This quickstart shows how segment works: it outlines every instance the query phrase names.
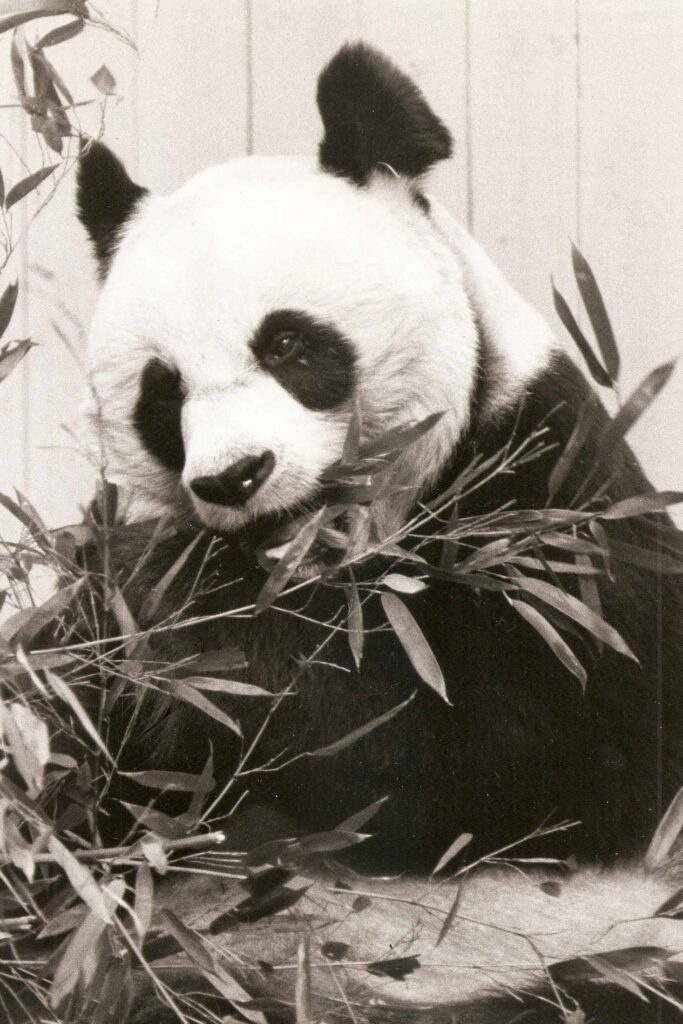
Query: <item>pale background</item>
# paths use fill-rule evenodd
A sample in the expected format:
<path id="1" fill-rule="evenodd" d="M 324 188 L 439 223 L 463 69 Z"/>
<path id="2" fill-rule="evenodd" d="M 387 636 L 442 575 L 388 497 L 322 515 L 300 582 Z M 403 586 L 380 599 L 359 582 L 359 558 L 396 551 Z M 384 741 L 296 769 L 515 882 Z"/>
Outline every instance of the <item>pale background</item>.
<path id="1" fill-rule="evenodd" d="M 98 97 L 88 77 L 104 62 L 115 76 L 120 100 L 107 102 L 105 138 L 141 184 L 169 191 L 201 167 L 246 153 L 310 153 L 321 135 L 313 96 L 318 70 L 344 40 L 361 37 L 377 45 L 413 75 L 455 137 L 456 157 L 434 175 L 434 191 L 467 223 L 523 294 L 553 319 L 550 274 L 574 305 L 569 242 L 575 239 L 592 264 L 605 295 L 623 357 L 625 392 L 657 364 L 678 354 L 683 346 L 683 0 L 115 0 L 97 6 L 137 43 L 137 51 L 104 32 L 91 29 L 49 54 L 78 100 Z M 65 303 L 77 319 L 87 325 L 97 290 L 84 236 L 73 215 L 73 173 L 30 231 L 15 266 L 25 286 L 8 338 L 30 336 L 39 344 L 19 371 L 0 387 L 0 490 L 24 490 L 51 526 L 72 520 L 91 492 L 93 475 L 61 424 L 74 426 L 83 384 L 78 362 L 84 344 L 58 303 Z M 682 368 L 633 434 L 634 444 L 656 485 L 682 489 L 683 372 Z M 21 111 L 0 109 L 0 166 L 8 183 L 22 176 L 21 160 L 35 170 L 36 148 Z M 0 39 L 0 86 L 8 104 L 14 97 L 6 35 Z M 92 127 L 99 107 L 82 108 L 82 125 Z M 31 211 L 28 199 L 14 216 L 24 225 Z M 68 334 L 72 352 L 57 335 L 53 321 Z M 31 39 L 51 26 L 46 22 L 27 30 Z"/>

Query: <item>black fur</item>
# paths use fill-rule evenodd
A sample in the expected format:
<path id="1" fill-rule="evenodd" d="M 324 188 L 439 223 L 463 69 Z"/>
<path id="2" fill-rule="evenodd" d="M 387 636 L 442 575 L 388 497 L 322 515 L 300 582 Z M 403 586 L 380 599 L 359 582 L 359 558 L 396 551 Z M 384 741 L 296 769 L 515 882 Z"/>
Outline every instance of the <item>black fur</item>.
<path id="1" fill-rule="evenodd" d="M 357 43 L 344 46 L 332 59 L 319 77 L 317 101 L 326 132 L 318 150 L 322 168 L 362 185 L 382 164 L 411 179 L 422 175 L 435 163 L 451 156 L 451 134 L 431 109 L 415 84 L 383 55 L 365 44 Z"/>
<path id="2" fill-rule="evenodd" d="M 226 619 L 176 637 L 173 656 L 228 643 L 246 649 L 248 681 L 277 692 L 296 679 L 297 697 L 285 701 L 261 744 L 263 760 L 287 747 L 292 754 L 317 748 L 364 724 L 417 691 L 415 699 L 398 717 L 331 759 L 298 761 L 284 772 L 251 778 L 252 794 L 285 808 L 304 829 L 326 829 L 383 795 L 391 798 L 372 824 L 377 837 L 358 848 L 373 868 L 430 869 L 453 838 L 464 830 L 475 833 L 472 851 L 484 853 L 527 834 L 544 821 L 579 820 L 582 825 L 524 851 L 605 860 L 641 850 L 683 779 L 680 621 L 683 611 L 681 576 L 663 576 L 613 561 L 613 580 L 601 580 L 602 611 L 639 656 L 640 666 L 578 633 L 571 640 L 590 672 L 586 694 L 540 638 L 508 605 L 501 594 L 434 580 L 425 592 L 404 598 L 423 629 L 446 676 L 452 709 L 420 682 L 392 634 L 379 628 L 385 622 L 378 603 L 370 602 L 365 611 L 366 643 L 360 675 L 354 670 L 343 632 L 325 649 L 324 660 L 301 671 L 300 662 L 327 634 L 327 627 L 312 625 L 308 617 L 327 622 L 344 610 L 342 588 L 317 587 L 283 603 L 306 619 L 272 610 L 248 622 Z M 483 458 L 544 425 L 548 452 L 477 493 L 460 508 L 463 516 L 495 508 L 509 499 L 522 509 L 545 507 L 548 473 L 568 437 L 589 387 L 577 369 L 560 356 L 517 404 L 494 422 L 475 424 L 456 452 L 440 486 L 449 482 L 477 451 Z M 194 612 L 210 613 L 252 602 L 265 579 L 246 538 L 227 538 L 210 564 L 214 583 L 231 586 L 195 601 Z M 593 437 L 556 502 L 566 505 L 590 471 L 596 470 L 596 485 L 612 476 L 608 497 L 612 500 L 650 490 L 636 460 L 624 444 L 603 463 L 598 439 L 608 417 L 598 408 Z M 197 740 L 197 721 L 182 707 L 166 721 L 153 743 L 155 767 L 200 768 L 207 751 Z M 610 538 L 655 550 L 667 543 L 681 543 L 665 517 L 608 523 Z M 180 538 L 156 549 L 157 577 L 171 563 L 187 540 Z M 246 730 L 255 704 L 231 710 L 243 717 Z M 126 560 L 138 558 L 129 538 L 123 544 Z M 233 760 L 226 749 L 222 763 L 228 772 Z M 365 567 L 369 580 L 377 567 Z"/>
<path id="3" fill-rule="evenodd" d="M 332 409 L 349 400 L 353 394 L 356 379 L 354 350 L 350 341 L 331 325 L 315 320 L 306 313 L 295 310 L 274 310 L 265 317 L 251 342 L 251 348 L 259 363 L 289 392 L 305 407 L 318 411 Z M 274 361 L 272 355 L 274 341 L 284 335 L 291 337 L 297 345 L 290 358 Z"/>
<path id="4" fill-rule="evenodd" d="M 569 1018 L 557 1003 L 557 995 L 550 986 L 529 994 L 518 993 L 490 998 L 451 1012 L 456 1015 L 450 1017 L 445 1013 L 428 1019 L 428 1024 L 566 1024 L 567 1020 L 585 1021 L 589 1024 L 679 1024 L 683 1016 L 677 1006 L 651 992 L 643 993 L 644 998 L 637 997 L 625 988 L 610 984 L 596 977 L 592 980 L 572 981 L 562 984 L 560 990 L 566 1011 L 572 1011 L 578 1006 L 586 1016 Z M 680 985 L 667 987 L 667 996 L 680 999 L 682 994 Z M 555 968 L 550 968 L 551 974 L 555 975 Z M 584 974 L 587 966 L 583 963 Z"/>
<path id="5" fill-rule="evenodd" d="M 181 412 L 184 399 L 183 387 L 179 371 L 171 368 L 158 358 L 152 358 L 146 363 L 141 377 L 139 393 L 133 414 L 133 425 L 148 452 L 170 471 L 181 472 L 184 466 L 185 456 L 181 425 Z"/>
<path id="6" fill-rule="evenodd" d="M 92 242 L 97 259 L 100 279 L 105 277 L 116 249 L 122 227 L 132 215 L 140 201 L 148 194 L 146 189 L 134 183 L 129 177 L 122 163 L 105 145 L 97 141 L 87 140 L 83 145 L 78 167 L 77 184 L 77 205 L 79 218 L 86 229 Z"/>

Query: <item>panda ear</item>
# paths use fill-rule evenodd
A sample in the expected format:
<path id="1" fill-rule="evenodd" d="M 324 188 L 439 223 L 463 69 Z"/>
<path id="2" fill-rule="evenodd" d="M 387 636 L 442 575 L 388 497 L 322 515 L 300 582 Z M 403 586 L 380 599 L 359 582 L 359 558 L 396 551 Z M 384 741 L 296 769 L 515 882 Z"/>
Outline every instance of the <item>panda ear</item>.
<path id="1" fill-rule="evenodd" d="M 396 67 L 382 54 L 363 43 L 346 44 L 322 71 L 318 81 L 317 100 L 325 131 L 319 150 L 320 164 L 325 169 L 362 185 L 380 165 L 387 165 L 400 174 L 412 179 L 422 175 L 435 163 L 451 155 L 452 141 L 449 131 L 431 109 L 413 81 Z"/>
<path id="2" fill-rule="evenodd" d="M 122 227 L 134 212 L 137 205 L 148 192 L 131 180 L 120 160 L 102 143 L 86 139 L 82 141 L 77 177 L 77 205 L 79 218 L 85 227 L 92 242 L 99 266 L 100 278 L 105 277 L 116 249 Z"/>

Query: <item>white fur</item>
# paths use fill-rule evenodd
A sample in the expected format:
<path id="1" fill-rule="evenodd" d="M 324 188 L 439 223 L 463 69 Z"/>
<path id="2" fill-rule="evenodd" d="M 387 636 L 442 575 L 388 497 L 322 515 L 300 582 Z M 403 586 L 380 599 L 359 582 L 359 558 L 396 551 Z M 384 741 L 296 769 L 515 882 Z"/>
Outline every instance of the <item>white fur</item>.
<path id="1" fill-rule="evenodd" d="M 364 189 L 319 171 L 310 162 L 292 159 L 246 158 L 201 173 L 170 197 L 149 199 L 126 231 L 101 294 L 91 331 L 91 417 L 96 423 L 109 477 L 127 485 L 135 495 L 138 515 L 189 506 L 187 484 L 192 477 L 218 472 L 240 457 L 270 448 L 277 454 L 274 473 L 243 509 L 218 508 L 190 498 L 200 519 L 214 528 L 231 529 L 260 514 L 305 503 L 323 469 L 340 457 L 351 409 L 320 413 L 304 409 L 255 364 L 247 344 L 265 314 L 276 308 L 295 308 L 332 323 L 352 341 L 358 358 L 361 409 L 366 437 L 443 410 L 440 425 L 405 456 L 402 469 L 406 482 L 418 486 L 436 477 L 467 421 L 477 356 L 474 307 L 499 346 L 509 370 L 506 387 L 511 394 L 548 357 L 545 327 L 475 248 L 437 211 L 435 225 L 415 206 L 403 181 L 380 174 Z M 179 369 L 188 392 L 181 422 L 188 460 L 181 482 L 146 454 L 131 424 L 142 368 L 155 354 Z"/>
<path id="2" fill-rule="evenodd" d="M 499 366 L 497 377 L 498 386 L 492 397 L 492 412 L 518 397 L 526 382 L 546 366 L 553 352 L 560 348 L 558 341 L 542 316 L 526 302 L 506 280 L 481 247 L 463 227 L 457 223 L 443 206 L 430 198 L 431 218 L 439 234 L 445 241 L 463 269 L 465 288 L 472 307 L 495 353 Z"/>
<path id="3" fill-rule="evenodd" d="M 559 894 L 543 891 L 540 883 L 550 878 L 557 884 L 557 876 L 511 868 L 485 869 L 463 877 L 458 883 L 403 879 L 387 882 L 358 878 L 349 892 L 335 888 L 335 876 L 315 882 L 294 909 L 278 919 L 279 926 L 244 928 L 225 937 L 230 956 L 250 962 L 295 963 L 302 933 L 311 936 L 311 973 L 315 995 L 339 998 L 342 991 L 361 1001 L 404 1001 L 410 1004 L 462 1004 L 501 990 L 515 991 L 547 981 L 546 967 L 559 961 L 634 947 L 653 946 L 678 954 L 683 942 L 683 922 L 653 915 L 676 888 L 678 883 L 650 873 L 635 865 L 613 870 L 582 870 L 561 880 Z M 215 883 L 183 880 L 169 888 L 161 900 L 201 930 L 244 893 L 220 893 Z M 421 967 L 401 981 L 369 976 L 362 966 L 371 961 L 417 955 Z M 343 961 L 334 968 L 322 952 L 323 944 L 331 941 L 348 945 Z M 442 925 L 457 896 L 458 902 L 452 925 L 441 942 L 437 942 Z M 649 978 L 661 976 L 662 962 L 653 957 Z M 369 897 L 362 912 L 352 910 L 358 894 Z M 293 975 L 282 972 L 282 983 L 293 988 Z"/>

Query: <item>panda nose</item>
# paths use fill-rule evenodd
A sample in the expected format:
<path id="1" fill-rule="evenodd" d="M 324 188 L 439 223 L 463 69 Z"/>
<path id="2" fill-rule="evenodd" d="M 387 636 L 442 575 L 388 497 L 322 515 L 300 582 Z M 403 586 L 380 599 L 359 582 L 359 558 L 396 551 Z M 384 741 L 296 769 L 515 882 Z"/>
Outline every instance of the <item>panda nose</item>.
<path id="1" fill-rule="evenodd" d="M 275 456 L 271 450 L 266 450 L 257 456 L 247 456 L 237 461 L 219 474 L 198 477 L 189 482 L 189 486 L 196 496 L 206 503 L 224 506 L 242 505 L 258 490 L 271 474 L 275 464 Z"/>

